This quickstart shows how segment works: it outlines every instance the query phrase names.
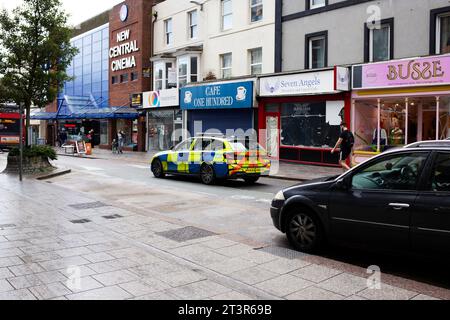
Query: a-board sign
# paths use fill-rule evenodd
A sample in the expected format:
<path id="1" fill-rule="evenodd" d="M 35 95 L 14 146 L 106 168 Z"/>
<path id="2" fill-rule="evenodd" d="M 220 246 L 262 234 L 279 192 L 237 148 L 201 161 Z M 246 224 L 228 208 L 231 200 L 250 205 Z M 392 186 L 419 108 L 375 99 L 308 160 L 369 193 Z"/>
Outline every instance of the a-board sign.
<path id="1" fill-rule="evenodd" d="M 76 144 L 77 153 L 80 154 L 86 154 L 86 145 L 84 141 L 77 141 Z"/>

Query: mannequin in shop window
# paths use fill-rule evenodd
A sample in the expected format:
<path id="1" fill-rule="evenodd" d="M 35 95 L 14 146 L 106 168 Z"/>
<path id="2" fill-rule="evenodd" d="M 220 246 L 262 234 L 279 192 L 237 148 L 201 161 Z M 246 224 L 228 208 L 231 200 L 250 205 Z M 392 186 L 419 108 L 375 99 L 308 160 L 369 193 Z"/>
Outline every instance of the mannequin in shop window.
<path id="1" fill-rule="evenodd" d="M 386 146 L 387 144 L 387 132 L 385 128 L 384 122 L 385 121 L 381 120 L 380 127 L 380 145 L 382 146 Z M 374 145 L 378 145 L 378 129 L 375 129 L 373 133 L 373 137 L 372 144 Z"/>
<path id="2" fill-rule="evenodd" d="M 390 144 L 395 146 L 398 145 L 402 145 L 404 142 L 404 135 L 403 131 L 400 127 L 400 122 L 399 118 L 397 114 L 393 114 L 391 118 L 392 127 L 393 127 L 390 132 Z"/>

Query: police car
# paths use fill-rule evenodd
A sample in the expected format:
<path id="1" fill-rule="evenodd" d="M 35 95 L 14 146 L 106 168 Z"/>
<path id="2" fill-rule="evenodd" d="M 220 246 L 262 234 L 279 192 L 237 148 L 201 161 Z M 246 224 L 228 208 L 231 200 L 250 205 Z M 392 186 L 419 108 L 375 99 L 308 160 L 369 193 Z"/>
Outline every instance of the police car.
<path id="1" fill-rule="evenodd" d="M 233 137 L 198 136 L 193 138 L 187 139 L 168 151 L 161 152 L 155 155 L 151 162 L 151 170 L 156 178 L 164 178 L 166 174 L 185 175 L 194 175 L 199 176 L 204 184 L 209 185 L 214 184 L 217 180 L 234 179 L 242 179 L 249 184 L 253 184 L 257 182 L 261 176 L 268 176 L 270 172 L 271 162 L 268 158 L 265 150 L 255 141 Z"/>

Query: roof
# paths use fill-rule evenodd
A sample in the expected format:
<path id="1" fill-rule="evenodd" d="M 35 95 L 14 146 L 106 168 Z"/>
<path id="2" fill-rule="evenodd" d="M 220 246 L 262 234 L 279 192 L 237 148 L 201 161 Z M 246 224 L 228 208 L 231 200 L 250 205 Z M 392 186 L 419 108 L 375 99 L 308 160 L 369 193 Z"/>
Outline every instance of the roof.
<path id="1" fill-rule="evenodd" d="M 37 120 L 63 120 L 98 119 L 137 119 L 139 115 L 136 109 L 133 109 L 128 106 L 122 106 L 112 107 L 105 105 L 107 102 L 101 99 L 95 99 L 91 94 L 89 97 L 83 96 L 64 96 L 64 98 L 58 100 L 58 112 L 37 112 L 32 115 L 30 119 Z"/>
<path id="2" fill-rule="evenodd" d="M 450 148 L 450 138 L 445 139 L 447 140 L 426 141 L 424 141 L 413 143 L 404 147 L 407 149 L 418 149 L 429 148 L 433 149 L 440 148 Z"/>

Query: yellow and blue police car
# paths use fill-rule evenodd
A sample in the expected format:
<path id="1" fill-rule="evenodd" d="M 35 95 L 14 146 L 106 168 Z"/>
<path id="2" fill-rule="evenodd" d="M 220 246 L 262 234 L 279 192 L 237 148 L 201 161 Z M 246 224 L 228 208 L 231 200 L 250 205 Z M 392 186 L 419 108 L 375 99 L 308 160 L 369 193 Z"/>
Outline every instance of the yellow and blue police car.
<path id="1" fill-rule="evenodd" d="M 267 152 L 255 141 L 244 139 L 209 136 L 199 136 L 185 140 L 170 150 L 158 153 L 152 158 L 151 165 L 151 170 L 156 178 L 164 178 L 166 174 L 175 175 L 195 175 L 199 176 L 204 184 L 209 185 L 214 184 L 217 180 L 234 179 L 241 179 L 250 184 L 256 183 L 261 176 L 268 176 L 270 172 L 271 162 L 267 156 Z"/>

